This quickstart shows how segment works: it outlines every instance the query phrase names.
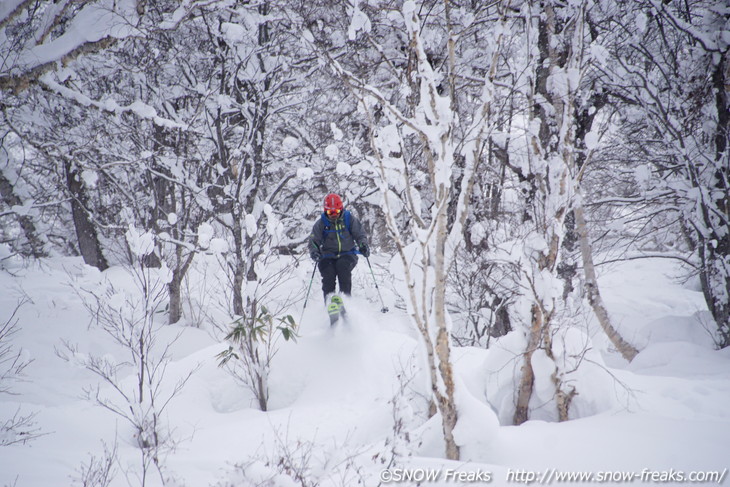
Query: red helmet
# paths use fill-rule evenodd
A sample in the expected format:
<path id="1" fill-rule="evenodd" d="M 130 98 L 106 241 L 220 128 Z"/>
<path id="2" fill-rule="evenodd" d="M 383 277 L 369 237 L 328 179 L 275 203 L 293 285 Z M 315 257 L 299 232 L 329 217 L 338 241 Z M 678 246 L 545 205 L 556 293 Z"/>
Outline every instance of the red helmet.
<path id="1" fill-rule="evenodd" d="M 326 196 L 324 200 L 324 209 L 325 213 L 329 216 L 339 216 L 343 210 L 344 206 L 342 200 L 339 195 L 332 193 Z"/>

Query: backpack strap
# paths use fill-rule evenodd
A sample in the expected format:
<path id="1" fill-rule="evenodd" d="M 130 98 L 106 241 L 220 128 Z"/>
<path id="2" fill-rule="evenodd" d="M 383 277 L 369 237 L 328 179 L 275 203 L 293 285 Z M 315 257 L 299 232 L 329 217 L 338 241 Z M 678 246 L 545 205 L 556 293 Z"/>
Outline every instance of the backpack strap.
<path id="1" fill-rule="evenodd" d="M 327 217 L 325 212 L 321 212 L 321 219 L 323 223 L 323 235 L 322 237 L 324 242 L 324 238 L 325 239 L 327 234 L 332 232 L 331 227 L 331 223 L 329 219 Z"/>
<path id="2" fill-rule="evenodd" d="M 337 232 L 337 230 L 332 230 L 332 223 L 327 216 L 325 212 L 321 212 L 321 218 L 324 225 L 323 230 L 323 240 L 325 239 L 328 233 Z M 344 219 L 345 227 L 349 233 L 351 231 L 351 213 L 349 210 L 345 210 L 344 215 Z"/>

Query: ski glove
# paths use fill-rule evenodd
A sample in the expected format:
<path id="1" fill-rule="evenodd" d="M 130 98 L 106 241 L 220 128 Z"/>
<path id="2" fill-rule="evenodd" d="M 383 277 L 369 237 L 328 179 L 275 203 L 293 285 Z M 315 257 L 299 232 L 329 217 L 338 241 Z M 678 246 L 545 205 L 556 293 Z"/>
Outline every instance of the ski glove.
<path id="1" fill-rule="evenodd" d="M 368 258 L 370 254 L 370 250 L 367 244 L 365 243 L 360 243 L 359 246 L 359 251 L 364 257 Z"/>
<path id="2" fill-rule="evenodd" d="M 310 256 L 315 263 L 317 263 L 321 260 L 322 256 L 320 252 L 315 250 L 311 252 L 310 251 Z"/>

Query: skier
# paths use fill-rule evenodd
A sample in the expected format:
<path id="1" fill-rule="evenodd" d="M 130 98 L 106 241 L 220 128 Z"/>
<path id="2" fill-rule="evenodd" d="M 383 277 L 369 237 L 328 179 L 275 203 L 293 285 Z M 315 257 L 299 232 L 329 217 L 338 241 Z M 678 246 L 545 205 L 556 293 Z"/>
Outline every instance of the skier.
<path id="1" fill-rule="evenodd" d="M 357 252 L 368 258 L 370 254 L 367 237 L 360 222 L 349 210 L 345 210 L 342 200 L 339 195 L 332 193 L 326 196 L 324 200 L 324 210 L 318 220 L 314 223 L 309 242 L 310 257 L 317 263 L 322 279 L 322 288 L 332 323 L 336 321 L 343 309 L 341 298 L 336 295 L 332 296 L 332 303 L 328 305 L 328 299 L 335 291 L 336 281 L 339 281 L 339 291 L 346 296 L 350 296 L 352 287 L 351 274 L 358 261 Z"/>

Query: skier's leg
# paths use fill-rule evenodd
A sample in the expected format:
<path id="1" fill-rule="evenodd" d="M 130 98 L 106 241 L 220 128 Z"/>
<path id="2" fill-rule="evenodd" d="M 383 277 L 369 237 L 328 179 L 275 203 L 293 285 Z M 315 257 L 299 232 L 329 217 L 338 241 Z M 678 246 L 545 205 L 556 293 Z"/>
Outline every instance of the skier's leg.
<path id="1" fill-rule="evenodd" d="M 353 255 L 345 255 L 336 260 L 336 271 L 339 284 L 340 292 L 348 296 L 351 294 L 352 282 L 351 273 L 357 263 L 357 256 Z"/>
<path id="2" fill-rule="evenodd" d="M 337 274 L 336 263 L 337 259 L 322 259 L 318 265 L 322 279 L 322 288 L 326 303 L 327 296 L 335 291 Z"/>

